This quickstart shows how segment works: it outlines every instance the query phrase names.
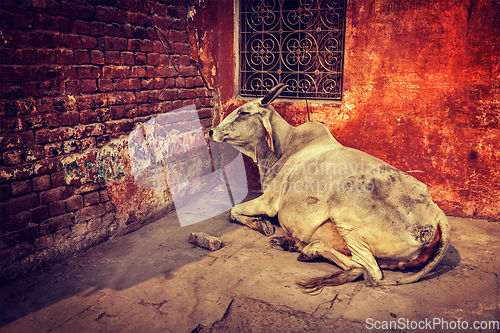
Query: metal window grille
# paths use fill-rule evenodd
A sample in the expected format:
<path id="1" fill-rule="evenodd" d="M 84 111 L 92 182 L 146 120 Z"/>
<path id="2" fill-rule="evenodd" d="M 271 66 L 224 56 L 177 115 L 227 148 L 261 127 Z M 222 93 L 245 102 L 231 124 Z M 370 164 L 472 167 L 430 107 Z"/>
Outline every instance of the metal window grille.
<path id="1" fill-rule="evenodd" d="M 289 87 L 280 96 L 287 98 L 303 98 L 337 100 L 342 99 L 345 16 L 346 0 L 241 0 L 240 15 L 240 95 L 245 96 L 263 96 L 272 87 L 279 83 L 286 83 Z"/>

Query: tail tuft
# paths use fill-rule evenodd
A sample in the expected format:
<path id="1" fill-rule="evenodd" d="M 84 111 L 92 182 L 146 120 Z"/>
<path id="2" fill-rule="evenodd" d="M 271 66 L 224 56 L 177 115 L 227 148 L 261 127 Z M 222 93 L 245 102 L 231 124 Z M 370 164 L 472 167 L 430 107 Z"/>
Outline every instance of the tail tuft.
<path id="1" fill-rule="evenodd" d="M 364 268 L 351 268 L 351 269 L 334 273 L 333 274 L 320 277 L 315 277 L 296 282 L 297 285 L 304 289 L 306 293 L 320 293 L 324 287 L 333 286 L 338 286 L 355 280 L 361 276 L 365 275 L 366 277 L 367 273 Z"/>

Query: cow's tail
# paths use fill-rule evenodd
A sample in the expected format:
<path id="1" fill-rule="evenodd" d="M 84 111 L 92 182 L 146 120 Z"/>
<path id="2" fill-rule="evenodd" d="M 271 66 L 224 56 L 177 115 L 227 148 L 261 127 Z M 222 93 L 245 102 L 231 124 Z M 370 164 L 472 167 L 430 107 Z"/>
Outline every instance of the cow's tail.
<path id="1" fill-rule="evenodd" d="M 396 280 L 388 280 L 374 281 L 369 275 L 367 271 L 364 267 L 357 267 L 342 271 L 337 272 L 326 276 L 312 278 L 296 282 L 300 287 L 304 288 L 307 293 L 321 292 L 324 287 L 341 285 L 353 281 L 362 276 L 364 276 L 367 283 L 373 286 L 383 286 L 409 284 L 410 283 L 416 282 L 428 273 L 433 270 L 442 259 L 448 250 L 451 238 L 451 230 L 446 216 L 442 211 L 438 217 L 437 232 L 440 232 L 440 237 L 439 244 L 431 260 L 427 263 L 425 267 L 417 273 L 409 277 Z"/>
<path id="2" fill-rule="evenodd" d="M 428 273 L 434 269 L 443 258 L 447 251 L 450 244 L 451 236 L 451 229 L 449 225 L 448 220 L 445 214 L 441 210 L 438 216 L 438 232 L 440 232 L 440 239 L 439 244 L 431 260 L 429 260 L 424 268 L 414 275 L 396 280 L 386 280 L 378 281 L 376 284 L 381 286 L 398 285 L 413 283 L 418 281 Z"/>
<path id="3" fill-rule="evenodd" d="M 305 289 L 305 292 L 310 293 L 321 292 L 324 287 L 335 286 L 341 285 L 355 280 L 363 275 L 368 280 L 368 274 L 367 270 L 363 267 L 357 267 L 346 270 L 339 271 L 330 275 L 319 277 L 310 278 L 302 281 L 297 281 L 296 284 Z"/>

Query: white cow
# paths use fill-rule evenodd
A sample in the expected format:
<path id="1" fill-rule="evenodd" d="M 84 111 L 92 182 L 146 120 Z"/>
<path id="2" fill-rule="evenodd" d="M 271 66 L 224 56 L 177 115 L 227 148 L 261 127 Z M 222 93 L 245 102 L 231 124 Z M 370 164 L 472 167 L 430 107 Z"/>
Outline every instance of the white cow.
<path id="1" fill-rule="evenodd" d="M 372 285 L 395 285 L 416 282 L 437 265 L 446 253 L 450 240 L 450 228 L 445 214 L 432 200 L 426 186 L 411 176 L 362 151 L 346 147 L 337 142 L 325 126 L 316 122 L 309 122 L 293 128 L 269 105 L 287 86 L 279 83 L 263 98 L 249 102 L 232 112 L 216 127 L 208 132 L 213 141 L 230 143 L 252 159 L 258 165 L 262 180 L 263 194 L 256 199 L 237 205 L 231 210 L 230 218 L 270 236 L 274 233 L 274 228 L 266 218 L 277 216 L 280 226 L 291 236 L 272 238 L 271 243 L 275 248 L 300 251 L 299 260 L 309 260 L 322 257 L 332 261 L 344 270 L 328 276 L 309 279 L 298 283 L 310 292 L 320 290 L 325 286 L 339 285 L 354 280 L 362 275 Z M 380 268 L 402 269 L 426 264 L 424 268 L 414 275 L 394 281 L 382 280 L 383 276 Z"/>

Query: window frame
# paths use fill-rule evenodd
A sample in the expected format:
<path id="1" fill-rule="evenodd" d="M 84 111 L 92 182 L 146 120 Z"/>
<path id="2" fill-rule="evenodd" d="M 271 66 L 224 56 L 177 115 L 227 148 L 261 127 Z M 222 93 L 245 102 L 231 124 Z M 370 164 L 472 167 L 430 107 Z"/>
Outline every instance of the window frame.
<path id="1" fill-rule="evenodd" d="M 346 52 L 345 48 L 346 32 L 347 10 L 347 0 L 340 0 L 344 2 L 344 16 L 342 24 L 342 30 L 343 32 L 341 45 L 342 49 L 342 54 L 340 67 L 341 69 L 340 99 L 328 99 L 312 97 L 299 97 L 295 98 L 287 97 L 281 97 L 277 100 L 284 102 L 298 103 L 305 102 L 312 104 L 320 104 L 339 105 L 343 103 L 344 98 L 345 76 L 345 58 Z M 256 97 L 246 96 L 241 95 L 241 83 L 242 77 L 241 72 L 241 61 L 244 61 L 240 53 L 241 33 L 241 10 L 242 0 L 234 0 L 234 40 L 235 70 L 235 79 L 234 83 L 235 99 L 242 100 L 252 100 Z"/>

